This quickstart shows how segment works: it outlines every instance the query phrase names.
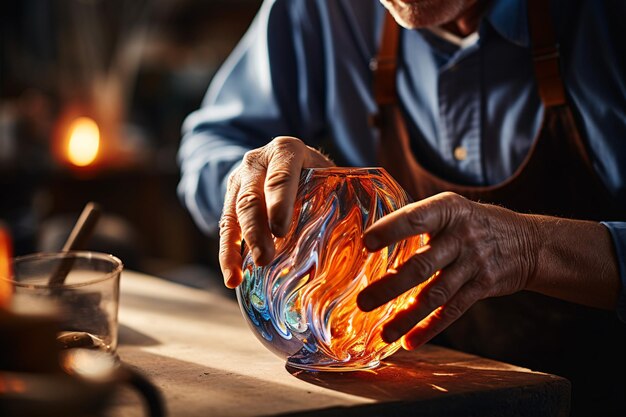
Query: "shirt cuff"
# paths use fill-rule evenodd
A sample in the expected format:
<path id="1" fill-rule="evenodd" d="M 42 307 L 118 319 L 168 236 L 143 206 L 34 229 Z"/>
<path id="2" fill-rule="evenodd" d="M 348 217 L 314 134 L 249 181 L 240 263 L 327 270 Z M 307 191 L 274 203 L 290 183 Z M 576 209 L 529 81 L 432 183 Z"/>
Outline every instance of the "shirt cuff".
<path id="1" fill-rule="evenodd" d="M 620 320 L 626 323 L 626 222 L 600 222 L 609 229 L 612 237 L 618 264 L 618 270 L 621 282 L 621 288 L 617 306 L 617 314 Z"/>

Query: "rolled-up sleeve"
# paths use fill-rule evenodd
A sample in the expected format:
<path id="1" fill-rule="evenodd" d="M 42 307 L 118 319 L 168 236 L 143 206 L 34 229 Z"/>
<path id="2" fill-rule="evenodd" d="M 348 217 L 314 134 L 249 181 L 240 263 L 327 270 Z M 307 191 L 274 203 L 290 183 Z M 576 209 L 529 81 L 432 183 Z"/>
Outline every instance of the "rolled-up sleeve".
<path id="1" fill-rule="evenodd" d="M 626 323 L 626 222 L 602 222 L 610 231 L 613 241 L 618 264 L 621 283 L 621 288 L 617 308 L 617 314 L 621 321 Z"/>
<path id="2" fill-rule="evenodd" d="M 316 34 L 314 10 L 301 10 L 306 2 L 283 1 L 265 1 L 249 30 L 213 79 L 200 109 L 189 115 L 182 126 L 183 136 L 178 155 L 181 172 L 178 194 L 199 227 L 207 234 L 215 233 L 222 209 L 228 176 L 238 165 L 247 151 L 263 146 L 276 136 L 283 135 L 297 136 L 314 147 L 324 125 L 324 115 L 321 83 L 323 78 L 321 56 L 312 39 Z M 302 21 L 305 16 L 308 20 L 305 26 Z"/>

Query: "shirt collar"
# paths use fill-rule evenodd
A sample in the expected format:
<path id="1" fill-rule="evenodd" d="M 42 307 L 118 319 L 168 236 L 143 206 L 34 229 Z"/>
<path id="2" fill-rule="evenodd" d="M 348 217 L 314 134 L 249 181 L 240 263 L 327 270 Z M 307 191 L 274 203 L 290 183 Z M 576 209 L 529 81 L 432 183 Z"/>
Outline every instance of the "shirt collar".
<path id="1" fill-rule="evenodd" d="M 485 16 L 485 20 L 489 22 L 494 29 L 505 39 L 519 46 L 525 47 L 529 47 L 529 35 L 528 30 L 526 0 L 493 0 Z"/>

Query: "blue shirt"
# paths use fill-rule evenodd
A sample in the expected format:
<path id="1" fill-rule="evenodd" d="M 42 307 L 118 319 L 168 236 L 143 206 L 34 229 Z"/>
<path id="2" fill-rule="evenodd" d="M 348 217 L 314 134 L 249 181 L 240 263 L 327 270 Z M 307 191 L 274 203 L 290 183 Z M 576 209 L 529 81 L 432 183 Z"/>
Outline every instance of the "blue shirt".
<path id="1" fill-rule="evenodd" d="M 359 166 L 376 165 L 375 133 L 367 119 L 376 109 L 371 87 L 370 60 L 376 56 L 385 9 L 377 0 L 265 0 L 250 29 L 213 80 L 201 109 L 191 114 L 183 126 L 184 135 L 179 154 L 182 170 L 179 192 L 199 226 L 207 232 L 214 232 L 221 212 L 228 174 L 236 167 L 245 152 L 264 145 L 277 135 L 297 136 L 312 146 L 325 148 L 339 165 Z M 475 185 L 493 185 L 507 179 L 524 160 L 540 127 L 544 110 L 537 94 L 530 54 L 525 0 L 493 0 L 474 38 L 461 47 L 428 29 L 402 30 L 399 72 L 397 82 L 400 102 L 404 110 L 416 158 L 432 172 L 453 182 Z M 583 136 L 587 139 L 595 170 L 615 199 L 626 207 L 626 36 L 621 32 L 626 11 L 625 1 L 593 0 L 552 0 L 553 17 L 561 51 L 562 71 L 568 97 Z M 626 222 L 606 222 L 616 245 L 623 285 L 626 289 Z"/>

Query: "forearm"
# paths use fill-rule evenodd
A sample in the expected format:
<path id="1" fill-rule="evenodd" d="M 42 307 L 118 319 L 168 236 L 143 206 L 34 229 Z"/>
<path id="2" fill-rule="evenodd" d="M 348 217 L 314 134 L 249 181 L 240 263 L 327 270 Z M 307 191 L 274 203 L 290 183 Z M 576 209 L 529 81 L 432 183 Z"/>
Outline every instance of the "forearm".
<path id="1" fill-rule="evenodd" d="M 612 310 L 616 308 L 621 286 L 617 261 L 611 236 L 607 228 L 601 224 L 596 222 L 565 219 L 545 216 L 523 215 L 528 224 L 536 250 L 536 264 L 534 273 L 528 281 L 527 289 L 565 300 L 589 306 Z"/>
<path id="2" fill-rule="evenodd" d="M 251 150 L 246 146 L 236 141 L 214 136 L 207 132 L 191 135 L 184 137 L 179 153 L 179 159 L 182 175 L 178 187 L 178 194 L 197 224 L 205 233 L 212 234 L 216 231 L 223 204 L 226 180 L 232 169 L 238 165 L 246 151 Z"/>

